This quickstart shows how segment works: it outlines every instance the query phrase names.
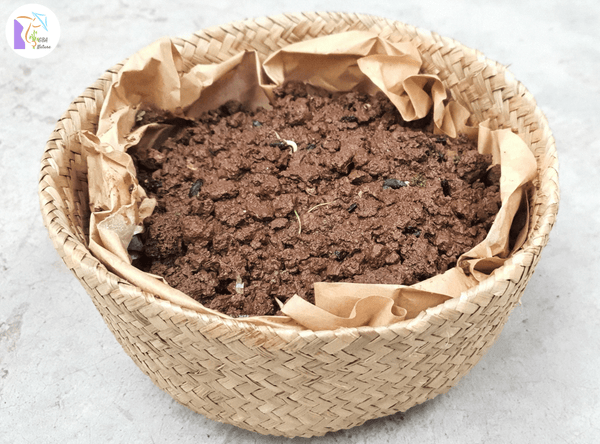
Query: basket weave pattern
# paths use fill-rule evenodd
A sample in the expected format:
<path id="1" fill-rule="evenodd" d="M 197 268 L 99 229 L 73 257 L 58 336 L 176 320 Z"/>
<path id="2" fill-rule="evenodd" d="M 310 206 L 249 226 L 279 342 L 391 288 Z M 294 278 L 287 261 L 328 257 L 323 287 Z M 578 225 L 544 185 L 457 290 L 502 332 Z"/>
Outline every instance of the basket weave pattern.
<path id="1" fill-rule="evenodd" d="M 426 73 L 438 74 L 455 99 L 468 108 L 478 122 L 489 118 L 493 128 L 510 128 L 524 138 L 535 154 L 539 172 L 530 204 L 530 234 L 524 246 L 494 275 L 457 299 L 450 300 L 412 321 L 385 327 L 366 327 L 317 332 L 255 326 L 190 311 L 154 297 L 108 271 L 86 248 L 89 217 L 86 165 L 75 134 L 82 129 L 96 132 L 99 112 L 111 83 L 115 80 L 122 63 L 111 68 L 70 105 L 50 137 L 42 161 L 39 190 L 42 213 L 52 241 L 67 266 L 75 273 L 120 344 L 152 381 L 179 402 L 207 417 L 265 434 L 308 437 L 359 425 L 367 420 L 405 410 L 450 389 L 477 363 L 497 338 L 514 306 L 518 303 L 546 243 L 558 209 L 559 195 L 556 150 L 546 119 L 527 90 L 503 66 L 484 58 L 480 53 L 434 33 L 382 18 L 355 14 L 309 13 L 282 15 L 234 23 L 201 31 L 185 39 L 173 39 L 189 68 L 198 63 L 221 62 L 243 50 L 256 49 L 262 58 L 291 43 L 349 30 L 371 30 L 391 41 L 411 41 L 420 49 Z"/>

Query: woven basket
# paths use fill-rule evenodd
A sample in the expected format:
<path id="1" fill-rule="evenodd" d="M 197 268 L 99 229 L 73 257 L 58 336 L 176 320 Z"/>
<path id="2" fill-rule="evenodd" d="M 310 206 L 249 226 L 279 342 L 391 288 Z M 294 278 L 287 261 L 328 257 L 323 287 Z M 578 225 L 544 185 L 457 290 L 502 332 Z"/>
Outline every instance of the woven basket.
<path id="1" fill-rule="evenodd" d="M 438 74 L 455 99 L 468 108 L 477 122 L 490 118 L 493 128 L 510 128 L 528 143 L 537 159 L 538 173 L 530 203 L 531 232 L 524 246 L 488 279 L 466 293 L 426 312 L 425 317 L 386 327 L 366 327 L 317 332 L 253 326 L 234 320 L 199 314 L 156 298 L 108 271 L 87 249 L 89 216 L 86 166 L 79 143 L 73 135 L 82 129 L 96 132 L 99 112 L 109 88 L 123 64 L 112 67 L 69 106 L 49 139 L 42 161 L 39 193 L 43 218 L 55 247 L 68 267 L 75 273 L 120 344 L 152 381 L 179 402 L 209 418 L 263 434 L 309 437 L 359 425 L 367 420 L 403 411 L 449 390 L 477 363 L 497 338 L 514 306 L 518 303 L 545 246 L 558 209 L 559 195 L 555 144 L 546 119 L 527 90 L 503 66 L 450 39 L 391 20 L 363 15 L 331 13 L 286 14 L 234 23 L 204 30 L 184 39 L 172 39 L 189 65 L 222 61 L 245 49 L 256 49 L 262 58 L 291 43 L 349 30 L 371 30 L 392 41 L 411 41 L 420 49 L 426 73 Z"/>

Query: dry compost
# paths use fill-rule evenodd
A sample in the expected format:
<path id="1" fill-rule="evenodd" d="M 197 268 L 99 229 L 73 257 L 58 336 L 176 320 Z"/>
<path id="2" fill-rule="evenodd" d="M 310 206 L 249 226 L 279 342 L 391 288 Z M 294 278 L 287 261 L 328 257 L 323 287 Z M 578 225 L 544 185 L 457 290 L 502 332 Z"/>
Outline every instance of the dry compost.
<path id="1" fill-rule="evenodd" d="M 484 239 L 500 206 L 498 166 L 489 168 L 491 158 L 478 154 L 475 143 L 463 137 L 453 139 L 431 133 L 431 117 L 414 122 L 405 122 L 385 95 L 369 96 L 353 92 L 332 94 L 294 82 L 276 90 L 272 110 L 245 111 L 238 102 L 230 102 L 192 122 L 147 109 L 138 125 L 154 122 L 173 123 L 172 135 L 159 146 L 131 150 L 140 183 L 158 203 L 154 214 L 145 221 L 145 233 L 134 238 L 129 249 L 139 269 L 163 276 L 169 284 L 214 309 L 233 316 L 276 314 L 279 308 L 275 298 L 284 303 L 294 293 L 313 302 L 313 282 L 336 281 L 411 285 L 455 266 L 458 257 Z"/>

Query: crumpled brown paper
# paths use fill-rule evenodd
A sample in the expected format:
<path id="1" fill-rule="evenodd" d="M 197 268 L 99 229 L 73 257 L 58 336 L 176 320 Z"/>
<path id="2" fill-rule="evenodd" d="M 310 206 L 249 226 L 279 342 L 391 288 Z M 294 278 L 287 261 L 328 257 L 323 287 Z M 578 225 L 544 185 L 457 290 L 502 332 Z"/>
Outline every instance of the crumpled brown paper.
<path id="1" fill-rule="evenodd" d="M 256 51 L 245 51 L 219 64 L 197 65 L 186 71 L 181 55 L 169 39 L 161 39 L 134 55 L 125 63 L 103 104 L 97 133 L 81 132 L 79 136 L 87 157 L 91 212 L 90 229 L 90 250 L 112 271 L 148 292 L 182 307 L 227 318 L 224 314 L 208 309 L 190 297 L 168 285 L 161 277 L 150 275 L 132 266 L 127 247 L 133 235 L 142 231 L 144 218 L 152 213 L 155 204 L 138 184 L 128 148 L 141 142 L 151 144 L 166 129 L 165 125 L 150 124 L 132 131 L 137 112 L 141 106 L 166 110 L 184 118 L 194 118 L 231 100 L 238 100 L 248 108 L 267 107 L 274 88 L 289 80 L 298 80 L 333 91 L 357 90 L 372 94 L 381 89 L 390 99 L 406 121 L 424 118 L 433 109 L 434 132 L 454 137 L 461 132 L 477 133 L 477 129 L 467 127 L 469 112 L 457 102 L 450 100 L 440 78 L 420 73 L 422 57 L 411 43 L 393 43 L 366 31 L 350 31 L 290 45 L 270 56 L 262 64 Z M 478 129 L 478 150 L 493 155 L 493 163 L 501 165 L 501 192 L 502 206 L 486 239 L 459 259 L 457 267 L 412 286 L 341 283 L 314 283 L 316 306 L 294 295 L 281 309 L 287 315 L 238 318 L 242 322 L 286 328 L 321 330 L 341 327 L 380 326 L 414 318 L 422 311 L 455 297 L 487 277 L 522 245 L 527 234 L 527 225 L 522 227 L 513 245 L 508 241 L 513 219 L 526 198 L 528 185 L 535 175 L 536 165 L 533 155 L 524 142 L 509 130 L 492 131 L 483 122 Z"/>

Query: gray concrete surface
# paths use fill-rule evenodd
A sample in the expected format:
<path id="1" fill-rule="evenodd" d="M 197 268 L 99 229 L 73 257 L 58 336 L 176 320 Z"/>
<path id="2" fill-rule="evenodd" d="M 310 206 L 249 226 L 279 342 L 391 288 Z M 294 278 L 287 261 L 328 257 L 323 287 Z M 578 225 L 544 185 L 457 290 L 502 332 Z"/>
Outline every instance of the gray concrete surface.
<path id="1" fill-rule="evenodd" d="M 47 137 L 68 104 L 109 67 L 162 35 L 184 35 L 202 28 L 235 20 L 287 11 L 314 10 L 364 12 L 396 19 L 452 37 L 511 67 L 512 73 L 528 87 L 549 119 L 559 150 L 562 197 L 559 217 L 541 261 L 522 299 L 494 347 L 459 385 L 446 394 L 406 412 L 313 440 L 320 443 L 591 443 L 600 442 L 600 364 L 598 264 L 600 214 L 597 181 L 600 165 L 600 88 L 596 77 L 600 69 L 600 3 L 593 1 L 436 1 L 370 3 L 354 0 L 293 2 L 288 0 L 251 2 L 219 1 L 175 1 L 170 5 L 158 0 L 83 2 L 38 0 L 53 10 L 62 25 L 61 45 L 45 58 L 33 60 L 19 58 L 0 37 L 0 193 L 3 203 L 0 213 L 0 443 L 224 443 L 283 442 L 287 440 L 262 436 L 208 420 L 179 405 L 147 379 L 118 345 L 82 288 L 60 260 L 48 238 L 39 213 L 37 191 L 39 163 Z M 8 0 L 0 5 L 0 25 L 4 27 L 10 11 L 27 2 Z"/>

